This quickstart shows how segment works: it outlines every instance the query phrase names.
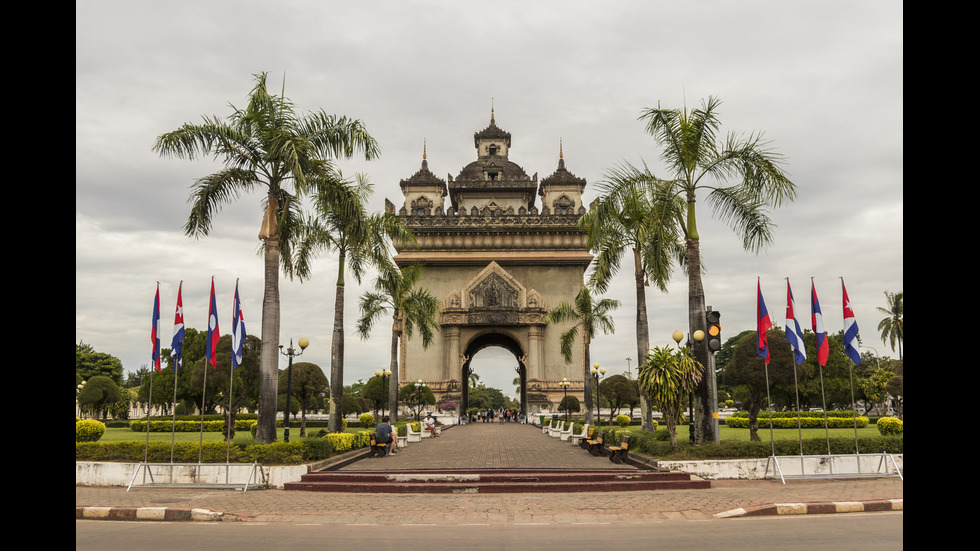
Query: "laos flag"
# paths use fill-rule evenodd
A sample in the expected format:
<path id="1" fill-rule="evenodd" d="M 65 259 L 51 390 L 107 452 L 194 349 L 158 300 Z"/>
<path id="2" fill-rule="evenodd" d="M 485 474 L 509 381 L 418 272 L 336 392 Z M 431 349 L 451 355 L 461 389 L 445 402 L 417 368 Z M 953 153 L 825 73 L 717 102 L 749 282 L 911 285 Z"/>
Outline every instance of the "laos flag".
<path id="1" fill-rule="evenodd" d="M 217 365 L 216 350 L 219 338 L 219 330 L 213 277 L 212 279 L 210 297 L 210 303 L 206 341 L 205 355 L 208 362 L 216 369 Z"/>

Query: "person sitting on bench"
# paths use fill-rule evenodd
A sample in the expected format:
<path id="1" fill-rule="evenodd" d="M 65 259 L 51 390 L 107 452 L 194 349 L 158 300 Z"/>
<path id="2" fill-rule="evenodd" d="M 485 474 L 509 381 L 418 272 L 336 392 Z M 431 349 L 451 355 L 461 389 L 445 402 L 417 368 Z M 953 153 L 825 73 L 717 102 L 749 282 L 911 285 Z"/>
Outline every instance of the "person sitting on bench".
<path id="1" fill-rule="evenodd" d="M 435 437 L 439 436 L 435 428 L 435 419 L 432 417 L 430 412 L 427 412 L 426 418 L 424 420 L 424 430 L 431 431 L 430 436 Z"/>
<path id="2" fill-rule="evenodd" d="M 389 416 L 385 415 L 382 419 L 381 423 L 376 427 L 376 437 L 378 443 L 387 443 L 387 455 L 392 455 L 398 452 L 395 451 L 397 444 L 397 437 L 392 426 L 389 424 Z"/>

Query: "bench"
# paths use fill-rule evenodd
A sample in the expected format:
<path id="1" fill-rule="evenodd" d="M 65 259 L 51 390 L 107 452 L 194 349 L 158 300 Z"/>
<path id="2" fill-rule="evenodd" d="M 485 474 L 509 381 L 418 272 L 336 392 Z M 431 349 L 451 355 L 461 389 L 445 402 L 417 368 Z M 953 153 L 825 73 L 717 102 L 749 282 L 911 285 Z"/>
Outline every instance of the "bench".
<path id="1" fill-rule="evenodd" d="M 620 465 L 622 463 L 628 459 L 628 447 L 630 436 L 623 436 L 620 446 L 611 446 L 607 448 L 610 453 L 609 460 Z"/>
<path id="2" fill-rule="evenodd" d="M 382 443 L 377 441 L 377 436 L 375 432 L 370 435 L 370 445 L 369 450 L 368 457 L 383 457 L 387 455 L 388 443 Z"/>
<path id="3" fill-rule="evenodd" d="M 559 434 L 560 441 L 569 441 L 572 434 L 573 430 L 574 423 L 568 423 L 568 426 L 561 430 Z"/>
<path id="4" fill-rule="evenodd" d="M 549 430 L 548 434 L 552 437 L 556 437 L 559 436 L 561 430 L 562 430 L 564 423 L 564 421 L 560 421 L 557 426 Z"/>
<path id="5" fill-rule="evenodd" d="M 569 434 L 568 440 L 574 445 L 580 445 L 583 441 L 592 435 L 588 432 L 589 425 L 585 424 L 581 433 L 579 434 Z M 573 429 L 569 426 L 569 430 Z"/>
<path id="6" fill-rule="evenodd" d="M 592 439 L 585 440 L 587 447 L 587 451 L 594 456 L 603 456 L 607 453 L 603 446 L 604 442 L 603 432 L 599 431 L 595 431 Z"/>
<path id="7" fill-rule="evenodd" d="M 595 429 L 594 427 L 589 427 L 586 424 L 587 431 L 587 435 L 583 437 L 579 436 L 577 437 L 582 439 L 579 442 L 579 446 L 583 449 L 588 449 L 587 441 L 592 439 Z M 582 431 L 585 433 L 585 430 Z"/>
<path id="8" fill-rule="evenodd" d="M 412 430 L 412 426 L 409 422 L 406 426 L 406 434 L 407 434 L 406 438 L 408 443 L 415 442 L 421 442 L 422 436 L 421 432 L 416 432 Z"/>
<path id="9" fill-rule="evenodd" d="M 542 425 L 542 433 L 548 433 L 553 427 L 554 421 L 552 420 L 551 422 L 550 420 L 548 425 Z"/>

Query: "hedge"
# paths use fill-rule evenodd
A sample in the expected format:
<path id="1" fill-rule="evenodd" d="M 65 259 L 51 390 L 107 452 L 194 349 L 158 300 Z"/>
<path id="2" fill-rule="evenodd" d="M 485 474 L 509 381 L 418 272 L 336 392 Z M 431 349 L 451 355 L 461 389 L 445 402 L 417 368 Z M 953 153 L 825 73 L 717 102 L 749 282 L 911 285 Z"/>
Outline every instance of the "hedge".
<path id="1" fill-rule="evenodd" d="M 795 412 L 772 412 L 772 428 L 776 429 L 787 428 L 822 428 L 826 426 L 830 428 L 863 428 L 868 426 L 869 418 L 865 416 L 854 416 L 853 412 L 828 412 L 825 423 L 824 412 L 803 412 L 799 414 Z M 725 421 L 727 427 L 734 428 L 749 428 L 750 424 L 749 414 L 745 412 L 740 412 L 729 416 Z M 769 422 L 770 416 L 769 412 L 760 412 L 757 419 L 759 428 L 769 428 Z"/>
<path id="2" fill-rule="evenodd" d="M 175 422 L 171 420 L 159 420 L 157 421 L 150 421 L 150 432 L 194 432 L 200 432 L 202 429 L 202 421 L 179 420 Z M 203 432 L 223 432 L 225 424 L 224 420 L 205 420 L 203 423 Z M 255 419 L 236 420 L 235 425 L 235 430 L 248 432 L 258 423 Z M 146 432 L 147 421 L 143 420 L 134 420 L 129 423 L 130 429 L 135 432 Z"/>

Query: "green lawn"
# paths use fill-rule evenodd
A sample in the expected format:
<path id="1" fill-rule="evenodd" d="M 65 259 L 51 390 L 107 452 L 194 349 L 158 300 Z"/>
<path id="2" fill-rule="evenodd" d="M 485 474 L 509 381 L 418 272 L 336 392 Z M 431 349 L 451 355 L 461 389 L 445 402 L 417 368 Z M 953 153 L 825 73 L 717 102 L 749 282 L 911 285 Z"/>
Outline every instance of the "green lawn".
<path id="1" fill-rule="evenodd" d="M 128 428 L 107 428 L 99 442 L 127 442 L 131 441 L 146 442 L 146 432 L 135 432 Z M 173 433 L 173 441 L 178 442 L 187 442 L 198 443 L 201 439 L 201 432 L 179 432 Z M 149 438 L 150 442 L 171 442 L 171 432 L 149 432 Z M 204 442 L 224 442 L 223 435 L 219 432 L 203 432 L 203 438 Z M 236 432 L 236 442 L 253 442 L 251 435 L 247 432 Z M 300 429 L 296 427 L 290 427 L 290 439 L 294 441 L 300 438 Z M 277 441 L 283 441 L 284 429 L 280 427 L 277 431 Z M 308 427 L 307 434 L 311 436 L 320 430 L 319 428 L 312 429 Z"/>
<path id="2" fill-rule="evenodd" d="M 750 441 L 750 429 L 733 428 L 723 425 L 719 427 L 720 440 Z M 772 434 L 774 440 L 798 440 L 801 436 L 801 432 L 796 429 L 773 429 Z M 825 439 L 828 433 L 822 428 L 807 428 L 802 430 L 802 439 Z M 828 429 L 830 438 L 854 438 L 856 431 L 852 428 L 842 429 L 841 428 Z M 880 436 L 876 425 L 869 425 L 866 427 L 857 429 L 857 437 L 869 437 Z M 677 438 L 678 442 L 688 442 L 690 437 L 689 426 L 685 424 L 676 427 Z M 768 428 L 761 428 L 757 431 L 762 442 L 770 442 L 770 432 Z M 665 430 L 665 425 L 659 423 L 658 430 Z M 639 426 L 633 425 L 630 430 L 641 430 Z M 606 423 L 603 427 L 609 427 Z"/>

